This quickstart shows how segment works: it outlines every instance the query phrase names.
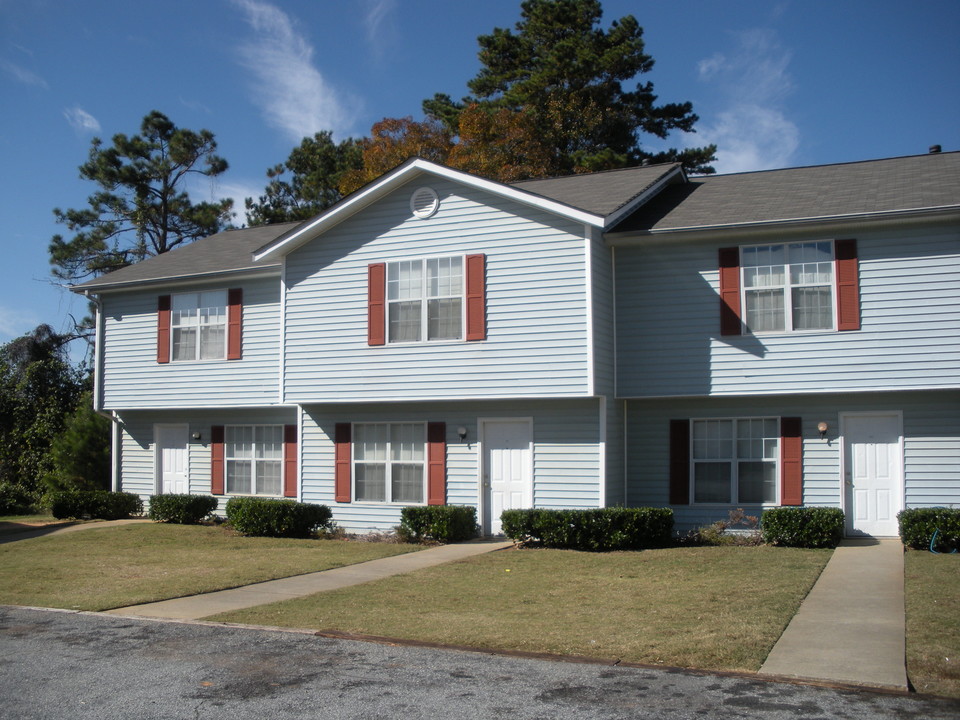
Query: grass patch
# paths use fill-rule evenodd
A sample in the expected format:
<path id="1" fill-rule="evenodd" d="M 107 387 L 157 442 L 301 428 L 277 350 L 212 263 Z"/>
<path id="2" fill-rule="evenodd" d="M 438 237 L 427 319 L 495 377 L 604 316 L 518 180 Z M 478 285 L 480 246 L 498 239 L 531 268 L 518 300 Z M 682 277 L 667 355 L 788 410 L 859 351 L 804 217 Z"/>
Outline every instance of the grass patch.
<path id="1" fill-rule="evenodd" d="M 134 524 L 116 527 L 97 528 L 56 536 L 28 539 L 0 545 L 0 604 L 24 605 L 89 610 L 101 610 L 195 594 L 342 566 L 419 549 L 412 545 L 331 540 L 309 540 L 239 537 L 220 527 L 159 524 Z"/>
<path id="2" fill-rule="evenodd" d="M 25 525 L 43 525 L 61 522 L 48 513 L 40 514 L 14 515 L 0 515 L 0 527 L 10 524 Z"/>
<path id="3" fill-rule="evenodd" d="M 907 549 L 905 557 L 906 652 L 908 677 L 918 692 L 960 697 L 960 554 L 937 554 Z"/>
<path id="4" fill-rule="evenodd" d="M 831 556 L 831 551 L 765 547 L 698 547 L 601 554 L 561 550 L 508 550 L 336 591 L 215 616 L 212 620 L 334 630 L 488 648 L 543 652 L 622 659 L 628 661 L 708 669 L 757 670 Z"/>

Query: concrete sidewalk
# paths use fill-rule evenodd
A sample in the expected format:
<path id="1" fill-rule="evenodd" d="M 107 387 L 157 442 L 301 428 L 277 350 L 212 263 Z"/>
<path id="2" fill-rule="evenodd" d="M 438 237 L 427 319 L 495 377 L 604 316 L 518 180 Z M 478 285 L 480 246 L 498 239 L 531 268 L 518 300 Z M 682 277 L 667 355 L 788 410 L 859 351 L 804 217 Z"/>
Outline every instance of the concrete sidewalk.
<path id="1" fill-rule="evenodd" d="M 198 619 L 216 614 L 275 602 L 372 581 L 510 547 L 514 543 L 507 541 L 476 541 L 441 546 L 324 571 L 269 581 L 242 587 L 187 597 L 114 609 L 105 612 L 116 615 L 152 617 L 176 619 Z"/>
<path id="2" fill-rule="evenodd" d="M 905 629 L 903 547 L 899 537 L 862 540 L 845 540 L 836 550 L 816 583 L 761 668 L 759 674 L 842 683 L 848 683 L 906 691 L 908 687 L 905 665 Z"/>

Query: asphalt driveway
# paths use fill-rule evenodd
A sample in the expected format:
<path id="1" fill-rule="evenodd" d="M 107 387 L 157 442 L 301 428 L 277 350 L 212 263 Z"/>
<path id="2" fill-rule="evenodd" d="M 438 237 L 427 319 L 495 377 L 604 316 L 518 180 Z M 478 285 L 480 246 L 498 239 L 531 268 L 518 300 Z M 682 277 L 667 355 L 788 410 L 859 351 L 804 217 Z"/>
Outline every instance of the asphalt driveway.
<path id="1" fill-rule="evenodd" d="M 550 661 L 320 638 L 315 635 L 0 606 L 0 707 L 5 720 L 63 718 L 109 720 L 115 718 L 331 718 L 598 718 L 754 718 L 781 719 L 844 718 L 870 720 L 897 718 L 953 719 L 960 716 L 960 701 L 779 683 L 737 677 Z"/>

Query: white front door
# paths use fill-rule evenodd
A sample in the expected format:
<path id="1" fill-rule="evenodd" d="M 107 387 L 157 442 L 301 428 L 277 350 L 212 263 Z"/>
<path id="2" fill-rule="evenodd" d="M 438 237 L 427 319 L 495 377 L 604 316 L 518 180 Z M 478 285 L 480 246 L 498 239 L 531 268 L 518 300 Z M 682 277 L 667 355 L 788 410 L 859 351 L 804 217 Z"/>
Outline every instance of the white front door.
<path id="1" fill-rule="evenodd" d="M 898 414 L 843 415 L 843 426 L 845 458 L 844 479 L 846 526 L 847 534 L 853 536 L 898 536 L 897 514 L 903 507 L 901 443 L 901 420 Z"/>
<path id="2" fill-rule="evenodd" d="M 515 420 L 481 420 L 483 457 L 482 477 L 483 493 L 483 531 L 485 535 L 496 535 L 502 532 L 500 517 L 503 510 L 527 508 L 532 507 L 532 421 L 525 419 Z"/>
<path id="3" fill-rule="evenodd" d="M 189 492 L 188 473 L 188 441 L 189 427 L 185 425 L 155 425 L 157 487 L 160 493 L 185 494 Z"/>

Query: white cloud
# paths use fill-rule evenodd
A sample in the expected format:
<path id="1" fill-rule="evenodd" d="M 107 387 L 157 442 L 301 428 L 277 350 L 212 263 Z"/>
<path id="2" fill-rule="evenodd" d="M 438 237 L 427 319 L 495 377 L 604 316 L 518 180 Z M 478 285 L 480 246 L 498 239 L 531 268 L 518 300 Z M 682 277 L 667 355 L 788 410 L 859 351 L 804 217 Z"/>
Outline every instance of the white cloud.
<path id="1" fill-rule="evenodd" d="M 697 144 L 712 143 L 718 145 L 716 169 L 721 172 L 739 172 L 783 167 L 792 164 L 800 139 L 799 127 L 785 114 L 785 101 L 793 89 L 793 81 L 788 71 L 791 53 L 780 45 L 775 31 L 758 29 L 739 33 L 739 45 L 733 54 L 718 53 L 698 62 L 699 79 L 716 85 L 723 99 L 713 122 L 701 122 L 695 139 Z"/>
<path id="2" fill-rule="evenodd" d="M 243 43 L 239 50 L 241 62 L 253 74 L 254 100 L 261 108 L 269 124 L 279 129 L 291 140 L 298 141 L 321 130 L 331 130 L 337 135 L 349 133 L 354 118 L 348 103 L 326 80 L 313 63 L 314 49 L 292 19 L 276 6 L 255 0 L 232 0 L 243 12 L 255 36 Z"/>
<path id="3" fill-rule="evenodd" d="M 366 0 L 366 11 L 364 17 L 364 26 L 369 50 L 378 59 L 383 57 L 388 47 L 395 39 L 397 32 L 395 13 L 397 6 L 396 0 Z"/>
<path id="4" fill-rule="evenodd" d="M 267 182 L 266 176 L 263 183 L 259 185 L 241 182 L 227 183 L 218 183 L 216 190 L 219 198 L 229 198 L 233 199 L 234 226 L 242 226 L 247 224 L 245 201 L 248 197 L 257 200 L 264 192 Z"/>
<path id="5" fill-rule="evenodd" d="M 0 61 L 0 66 L 4 71 L 23 84 L 30 85 L 46 89 L 49 87 L 46 81 L 38 75 L 14 63 L 7 61 Z"/>
<path id="6" fill-rule="evenodd" d="M 17 307 L 0 306 L 0 342 L 6 342 L 21 336 L 36 327 L 39 323 L 38 316 L 31 310 L 27 310 Z"/>
<path id="7" fill-rule="evenodd" d="M 100 124 L 96 118 L 78 106 L 64 109 L 64 115 L 72 127 L 79 132 L 87 132 L 96 133 L 100 132 L 101 128 Z"/>

